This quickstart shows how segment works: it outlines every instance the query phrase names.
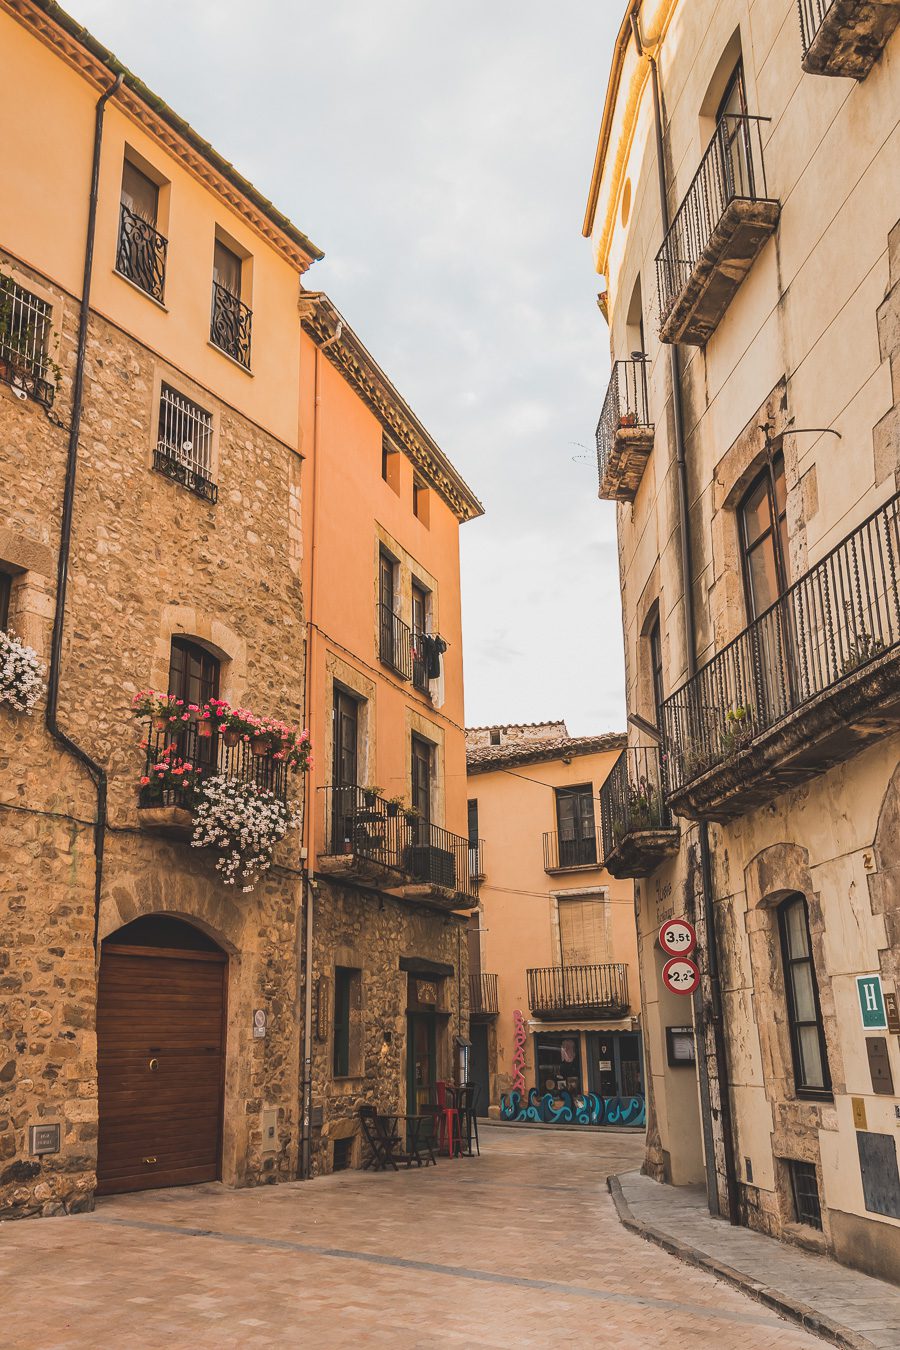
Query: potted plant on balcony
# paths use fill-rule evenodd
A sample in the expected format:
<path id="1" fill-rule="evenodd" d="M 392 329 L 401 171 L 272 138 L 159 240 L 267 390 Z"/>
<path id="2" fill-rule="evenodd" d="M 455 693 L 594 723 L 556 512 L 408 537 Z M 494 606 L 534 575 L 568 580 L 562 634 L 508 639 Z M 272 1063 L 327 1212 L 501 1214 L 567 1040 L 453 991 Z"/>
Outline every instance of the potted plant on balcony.
<path id="1" fill-rule="evenodd" d="M 619 429 L 625 429 L 636 427 L 636 413 L 629 411 L 620 415 L 619 420 Z"/>
<path id="2" fill-rule="evenodd" d="M 368 785 L 363 788 L 363 796 L 366 806 L 371 809 L 375 807 L 383 789 L 377 785 Z"/>
<path id="3" fill-rule="evenodd" d="M 398 816 L 400 809 L 403 805 L 403 797 L 395 796 L 385 799 L 385 804 L 387 816 L 394 819 Z"/>
<path id="4" fill-rule="evenodd" d="M 645 777 L 640 776 L 637 782 L 629 782 L 629 824 L 631 829 L 639 831 L 652 829 L 658 827 L 660 820 L 660 805 L 657 787 Z"/>
<path id="5" fill-rule="evenodd" d="M 875 637 L 862 627 L 853 641 L 848 644 L 847 655 L 841 667 L 841 676 L 849 674 L 885 650 L 885 645 L 883 641 Z"/>
<path id="6" fill-rule="evenodd" d="M 201 766 L 195 765 L 191 761 L 176 754 L 176 745 L 172 743 L 164 748 L 147 767 L 147 772 L 139 779 L 140 801 L 143 806 L 165 803 L 166 793 L 177 792 L 180 805 L 190 807 L 193 803 L 203 770 Z"/>
<path id="7" fill-rule="evenodd" d="M 46 671 L 35 651 L 12 633 L 0 629 L 0 703 L 7 703 L 17 711 L 30 714 L 44 690 L 43 677 Z"/>
<path id="8" fill-rule="evenodd" d="M 243 740 L 248 739 L 253 728 L 252 715 L 247 709 L 239 708 L 235 709 L 226 704 L 220 718 L 220 731 L 223 743 L 229 748 L 234 748 Z"/>
<path id="9" fill-rule="evenodd" d="M 292 806 L 273 792 L 254 783 L 218 775 L 204 781 L 197 800 L 192 846 L 196 848 L 211 848 L 217 852 L 216 867 L 227 885 L 240 883 L 244 892 L 252 891 L 259 877 L 270 868 L 275 847 L 289 830 L 299 825 L 300 817 Z"/>
<path id="10" fill-rule="evenodd" d="M 190 720 L 190 713 L 183 700 L 177 699 L 175 695 L 156 691 L 151 688 L 137 692 L 132 701 L 133 714 L 138 718 L 150 720 L 155 731 L 165 733 L 173 723 L 181 723 Z"/>
<path id="11" fill-rule="evenodd" d="M 205 739 L 211 739 L 221 726 L 224 714 L 228 706 L 225 701 L 217 699 L 211 699 L 197 708 L 196 723 L 198 737 Z"/>
<path id="12" fill-rule="evenodd" d="M 753 722 L 753 709 L 750 705 L 736 704 L 725 713 L 725 726 L 721 736 L 721 750 L 723 755 L 727 757 L 735 753 L 752 739 L 754 733 Z"/>

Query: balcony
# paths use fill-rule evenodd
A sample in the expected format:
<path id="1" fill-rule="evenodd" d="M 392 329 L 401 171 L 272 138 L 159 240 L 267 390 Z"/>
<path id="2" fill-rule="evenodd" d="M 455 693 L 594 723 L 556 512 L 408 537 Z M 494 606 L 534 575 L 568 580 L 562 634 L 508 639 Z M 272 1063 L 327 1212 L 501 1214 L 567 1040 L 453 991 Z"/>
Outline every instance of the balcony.
<path id="1" fill-rule="evenodd" d="M 627 1014 L 629 1007 L 626 964 L 577 965 L 534 969 L 527 970 L 529 1008 L 534 1016 L 552 1020 L 576 1015 L 587 1016 L 620 1017 Z"/>
<path id="2" fill-rule="evenodd" d="M 669 343 L 706 344 L 769 236 L 776 230 L 781 205 L 768 195 L 762 148 L 761 128 L 766 118 L 727 114 L 721 118 L 686 195 L 675 216 L 656 259 L 660 312 L 660 340 Z"/>
<path id="3" fill-rule="evenodd" d="M 210 341 L 222 351 L 246 369 L 250 369 L 252 311 L 226 287 L 214 280 L 212 288 L 212 300 Z"/>
<path id="4" fill-rule="evenodd" d="M 597 868 L 602 865 L 602 852 L 600 844 L 600 831 L 592 825 L 584 827 L 580 834 L 576 831 L 573 835 L 548 832 L 543 834 L 544 869 L 548 874 Z"/>
<path id="5" fill-rule="evenodd" d="M 251 782 L 273 793 L 283 801 L 287 800 L 288 770 L 285 762 L 274 759 L 270 753 L 254 754 L 249 743 L 242 741 L 233 746 L 227 745 L 221 734 L 200 735 L 198 723 L 192 722 L 176 732 L 148 731 L 145 776 L 149 778 L 151 766 L 160 762 L 164 753 L 174 747 L 174 759 L 192 767 L 179 785 L 163 786 L 156 782 L 141 787 L 138 803 L 138 816 L 142 828 L 178 838 L 188 838 L 192 832 L 194 799 L 198 782 L 217 775 L 244 782 Z"/>
<path id="6" fill-rule="evenodd" d="M 413 631 L 387 604 L 379 603 L 377 607 L 378 647 L 380 660 L 402 678 L 411 681 L 414 688 L 426 694 L 430 694 L 430 680 L 437 677 L 428 674 L 434 660 L 440 661 L 440 655 L 433 652 L 432 644 L 439 640 L 437 635 Z"/>
<path id="7" fill-rule="evenodd" d="M 377 794 L 355 786 L 320 789 L 325 803 L 325 844 L 317 860 L 317 870 L 324 875 L 435 908 L 452 911 L 476 907 L 478 899 L 478 880 L 469 871 L 470 847 L 468 839 L 418 819 L 408 819 L 395 803 L 386 801 Z"/>
<path id="8" fill-rule="evenodd" d="M 802 45 L 803 49 L 802 68 L 810 74 L 847 77 L 863 80 L 869 73 L 900 20 L 900 5 L 892 0 L 819 0 L 799 0 Z"/>
<path id="9" fill-rule="evenodd" d="M 633 501 L 652 450 L 655 430 L 649 416 L 646 358 L 614 361 L 610 380 L 596 432 L 600 498 L 610 500 Z"/>
<path id="10" fill-rule="evenodd" d="M 679 845 L 679 830 L 666 803 L 663 764 L 659 747 L 630 747 L 623 750 L 600 790 L 604 867 L 615 878 L 638 878 L 650 875 L 664 859 L 676 853 Z"/>
<path id="11" fill-rule="evenodd" d="M 494 974 L 481 973 L 469 975 L 470 991 L 470 1017 L 484 1018 L 497 1016 L 499 1012 L 498 975 Z"/>
<path id="12" fill-rule="evenodd" d="M 161 304 L 164 300 L 165 280 L 167 254 L 167 239 L 155 229 L 153 224 L 132 211 L 123 203 L 120 209 L 120 225 L 115 270 Z"/>
<path id="13" fill-rule="evenodd" d="M 52 405 L 55 392 L 54 385 L 47 379 L 50 363 L 47 351 L 51 329 L 52 313 L 50 305 L 0 273 L 0 380 L 48 408 Z"/>
<path id="14" fill-rule="evenodd" d="M 663 730 L 666 749 L 667 802 L 675 813 L 691 818 L 727 821 L 843 761 L 900 726 L 900 497 L 897 493 L 787 590 L 782 598 L 705 665 L 663 705 Z"/>

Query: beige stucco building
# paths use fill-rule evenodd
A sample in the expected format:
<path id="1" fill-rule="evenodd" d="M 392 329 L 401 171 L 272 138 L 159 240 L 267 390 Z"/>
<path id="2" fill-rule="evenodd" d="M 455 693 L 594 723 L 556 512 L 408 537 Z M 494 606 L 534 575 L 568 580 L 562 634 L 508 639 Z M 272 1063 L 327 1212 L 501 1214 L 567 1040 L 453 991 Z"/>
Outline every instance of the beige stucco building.
<path id="1" fill-rule="evenodd" d="M 644 1125 L 640 1000 L 632 882 L 613 878 L 604 869 L 599 793 L 620 756 L 625 738 L 620 733 L 571 737 L 564 722 L 472 728 L 466 732 L 470 843 L 481 876 L 478 910 L 471 916 L 469 942 L 472 1077 L 478 1085 L 479 1114 L 571 1124 Z"/>
<path id="2" fill-rule="evenodd" d="M 794 0 L 637 0 L 624 15 L 613 59 L 583 232 L 591 236 L 614 364 L 597 434 L 600 496 L 616 505 L 632 763 L 618 799 L 628 805 L 605 863 L 612 873 L 636 878 L 649 1092 L 647 1170 L 661 1181 L 707 1183 L 712 1208 L 760 1230 L 830 1253 L 871 1272 L 900 1279 L 900 1022 L 900 885 L 897 868 L 900 797 L 900 578 L 900 84 L 896 5 Z M 696 924 L 700 990 L 692 999 L 664 988 L 658 929 L 673 914 Z M 680 1023 L 696 1028 L 696 1067 L 689 1051 Z"/>

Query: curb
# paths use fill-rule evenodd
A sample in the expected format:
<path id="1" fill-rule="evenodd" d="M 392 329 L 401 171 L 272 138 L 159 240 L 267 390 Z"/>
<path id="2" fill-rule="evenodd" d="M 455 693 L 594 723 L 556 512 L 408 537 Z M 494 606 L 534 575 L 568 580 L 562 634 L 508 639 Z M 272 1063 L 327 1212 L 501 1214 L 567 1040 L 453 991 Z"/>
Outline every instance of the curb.
<path id="1" fill-rule="evenodd" d="M 702 1251 L 636 1218 L 627 1203 L 618 1176 L 608 1175 L 607 1185 L 619 1219 L 625 1228 L 639 1237 L 660 1247 L 679 1260 L 704 1270 L 725 1281 L 751 1298 L 807 1331 L 844 1350 L 877 1350 L 872 1341 L 849 1328 L 832 1320 L 809 1306 L 795 1301 L 788 1296 L 759 1282 Z"/>

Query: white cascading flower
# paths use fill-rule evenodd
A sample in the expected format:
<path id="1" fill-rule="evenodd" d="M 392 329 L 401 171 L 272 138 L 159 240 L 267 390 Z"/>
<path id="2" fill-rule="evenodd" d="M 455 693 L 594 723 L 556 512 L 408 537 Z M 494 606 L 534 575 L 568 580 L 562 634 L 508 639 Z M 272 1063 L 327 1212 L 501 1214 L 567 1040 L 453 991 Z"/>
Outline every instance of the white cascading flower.
<path id="1" fill-rule="evenodd" d="M 12 633 L 0 630 L 0 703 L 7 703 L 17 711 L 30 714 L 45 690 L 43 681 L 46 670 L 35 651 Z"/>
<path id="2" fill-rule="evenodd" d="M 300 825 L 299 813 L 271 791 L 256 784 L 219 775 L 206 780 L 201 787 L 195 811 L 192 846 L 213 848 L 220 852 L 216 864 L 226 883 L 232 885 L 240 881 L 244 892 L 252 891 L 259 876 L 269 869 L 275 847 L 289 830 Z"/>

